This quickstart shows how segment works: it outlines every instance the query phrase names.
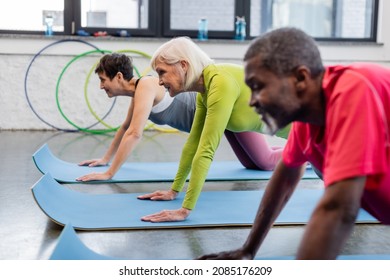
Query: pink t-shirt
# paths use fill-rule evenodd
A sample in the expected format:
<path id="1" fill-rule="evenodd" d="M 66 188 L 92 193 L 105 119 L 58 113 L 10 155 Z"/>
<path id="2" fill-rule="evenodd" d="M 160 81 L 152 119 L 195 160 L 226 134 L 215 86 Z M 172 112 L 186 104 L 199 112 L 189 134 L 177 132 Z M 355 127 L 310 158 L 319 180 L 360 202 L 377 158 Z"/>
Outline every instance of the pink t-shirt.
<path id="1" fill-rule="evenodd" d="M 323 173 L 324 183 L 328 186 L 345 179 L 360 176 L 367 176 L 366 190 L 375 191 L 380 190 L 381 195 L 385 194 L 386 203 L 390 211 L 390 146 L 389 142 L 390 104 L 390 70 L 379 66 L 368 64 L 356 64 L 347 66 L 337 66 L 327 67 L 322 84 L 326 107 L 326 119 L 325 126 L 318 126 L 300 122 L 294 122 L 283 154 L 283 161 L 287 166 L 296 167 L 308 161 Z"/>

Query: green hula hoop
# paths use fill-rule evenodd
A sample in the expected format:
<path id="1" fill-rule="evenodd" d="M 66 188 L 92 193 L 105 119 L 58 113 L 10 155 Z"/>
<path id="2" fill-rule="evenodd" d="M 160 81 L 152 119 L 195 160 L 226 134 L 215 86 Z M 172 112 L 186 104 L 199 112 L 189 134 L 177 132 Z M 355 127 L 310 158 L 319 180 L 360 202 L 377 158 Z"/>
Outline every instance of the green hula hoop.
<path id="1" fill-rule="evenodd" d="M 91 51 L 85 52 L 76 56 L 70 61 L 69 61 L 63 69 L 57 81 L 56 88 L 56 101 L 57 107 L 59 111 L 65 120 L 70 124 L 79 130 L 85 132 L 96 134 L 101 134 L 115 131 L 119 128 L 105 129 L 89 129 L 81 127 L 77 125 L 68 118 L 63 111 L 60 104 L 59 99 L 59 86 L 62 78 L 65 72 L 71 64 L 80 58 L 81 58 L 93 53 L 111 53 L 111 51 L 105 50 L 93 50 Z"/>

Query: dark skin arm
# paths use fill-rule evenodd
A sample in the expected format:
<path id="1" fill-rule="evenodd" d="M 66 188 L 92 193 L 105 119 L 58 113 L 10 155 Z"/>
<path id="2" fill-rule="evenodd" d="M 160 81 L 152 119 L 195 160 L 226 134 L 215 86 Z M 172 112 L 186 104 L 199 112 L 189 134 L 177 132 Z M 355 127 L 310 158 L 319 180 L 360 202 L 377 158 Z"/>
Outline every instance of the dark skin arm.
<path id="1" fill-rule="evenodd" d="M 258 210 L 256 216 L 255 220 L 249 235 L 246 241 L 242 247 L 236 250 L 201 256 L 197 259 L 253 259 L 256 253 L 274 222 L 277 217 L 291 196 L 305 169 L 305 165 L 297 168 L 287 168 L 281 160 L 277 166 L 267 186 Z"/>
<path id="2" fill-rule="evenodd" d="M 357 177 L 337 182 L 327 187 L 323 196 L 316 207 L 307 226 L 297 254 L 297 259 L 335 259 L 351 233 L 355 223 L 356 217 L 360 208 L 360 203 L 366 181 L 366 177 Z"/>
<path id="3" fill-rule="evenodd" d="M 360 203 L 366 181 L 366 177 L 357 177 L 337 182 L 327 187 L 323 196 L 314 210 L 309 222 L 306 227 L 304 235 L 296 257 L 298 259 L 335 259 L 352 231 L 360 207 Z M 240 249 L 202 256 L 198 259 L 253 259 L 276 218 L 280 213 L 287 202 L 299 180 L 304 169 L 295 169 L 287 168 L 281 161 L 275 170 L 273 175 L 267 187 L 255 219 L 254 224 L 248 237 L 244 245 Z"/>

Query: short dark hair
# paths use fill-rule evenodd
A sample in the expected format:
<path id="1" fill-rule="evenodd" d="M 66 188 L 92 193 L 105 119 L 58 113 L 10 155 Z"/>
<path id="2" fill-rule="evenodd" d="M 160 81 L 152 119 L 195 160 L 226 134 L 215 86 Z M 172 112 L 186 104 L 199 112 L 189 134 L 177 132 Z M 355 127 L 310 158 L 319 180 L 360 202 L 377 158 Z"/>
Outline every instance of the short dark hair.
<path id="1" fill-rule="evenodd" d="M 133 77 L 133 66 L 132 59 L 128 56 L 124 54 L 116 53 L 107 54 L 102 57 L 99 62 L 95 69 L 95 73 L 99 74 L 100 73 L 105 73 L 110 80 L 112 80 L 118 72 L 121 72 L 126 80 L 130 81 Z"/>
<path id="2" fill-rule="evenodd" d="M 291 74 L 298 66 L 305 66 L 310 69 L 312 78 L 316 77 L 324 71 L 324 68 L 319 50 L 315 40 L 300 29 L 289 27 L 284 27 L 266 33 L 254 39 L 250 45 L 244 57 L 244 61 L 251 59 L 257 56 L 261 56 L 261 66 L 279 76 L 285 76 Z"/>

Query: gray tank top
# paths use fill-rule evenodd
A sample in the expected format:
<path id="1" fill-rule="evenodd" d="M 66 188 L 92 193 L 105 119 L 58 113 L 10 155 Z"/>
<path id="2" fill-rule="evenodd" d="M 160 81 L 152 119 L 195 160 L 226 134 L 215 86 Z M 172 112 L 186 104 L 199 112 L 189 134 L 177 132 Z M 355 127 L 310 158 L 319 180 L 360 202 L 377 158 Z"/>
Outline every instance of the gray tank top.
<path id="1" fill-rule="evenodd" d="M 194 117 L 195 113 L 196 105 L 196 100 L 197 92 L 184 92 L 174 97 L 174 98 L 171 104 L 164 110 L 160 112 L 156 113 L 151 112 L 149 119 L 156 124 L 161 125 L 168 125 L 181 131 L 190 132 Z"/>

